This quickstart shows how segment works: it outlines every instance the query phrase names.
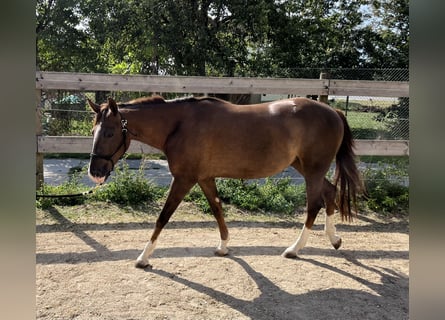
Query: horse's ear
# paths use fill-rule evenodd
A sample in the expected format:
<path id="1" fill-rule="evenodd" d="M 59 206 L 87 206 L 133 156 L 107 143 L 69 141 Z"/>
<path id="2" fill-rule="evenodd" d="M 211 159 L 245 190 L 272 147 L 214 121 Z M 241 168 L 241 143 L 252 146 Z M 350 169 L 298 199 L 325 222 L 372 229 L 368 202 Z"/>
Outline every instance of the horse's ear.
<path id="1" fill-rule="evenodd" d="M 96 104 L 89 99 L 88 97 L 87 100 L 87 101 L 89 105 L 93 110 L 94 112 L 99 113 L 100 111 L 100 105 Z"/>
<path id="2" fill-rule="evenodd" d="M 108 105 L 114 115 L 116 115 L 118 112 L 118 108 L 116 103 L 110 96 L 108 99 Z"/>

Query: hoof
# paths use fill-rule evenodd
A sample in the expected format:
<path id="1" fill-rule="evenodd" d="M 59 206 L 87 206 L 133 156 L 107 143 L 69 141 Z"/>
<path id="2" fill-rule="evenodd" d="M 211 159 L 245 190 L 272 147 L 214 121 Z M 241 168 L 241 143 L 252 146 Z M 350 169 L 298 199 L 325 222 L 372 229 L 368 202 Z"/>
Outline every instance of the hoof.
<path id="1" fill-rule="evenodd" d="M 337 250 L 339 249 L 342 243 L 342 241 L 340 237 L 339 239 L 334 245 L 333 243 L 333 247 Z"/>
<path id="2" fill-rule="evenodd" d="M 287 250 L 282 253 L 282 257 L 286 258 L 293 259 L 297 258 L 297 253 L 293 251 L 287 251 Z"/>
<path id="3" fill-rule="evenodd" d="M 225 249 L 216 249 L 214 252 L 214 253 L 216 256 L 220 256 L 220 257 L 228 255 L 229 251 L 226 247 Z"/>
<path id="4" fill-rule="evenodd" d="M 150 268 L 151 270 L 152 266 L 148 262 L 146 263 L 142 261 L 136 261 L 135 266 L 137 268 L 143 269 Z"/>

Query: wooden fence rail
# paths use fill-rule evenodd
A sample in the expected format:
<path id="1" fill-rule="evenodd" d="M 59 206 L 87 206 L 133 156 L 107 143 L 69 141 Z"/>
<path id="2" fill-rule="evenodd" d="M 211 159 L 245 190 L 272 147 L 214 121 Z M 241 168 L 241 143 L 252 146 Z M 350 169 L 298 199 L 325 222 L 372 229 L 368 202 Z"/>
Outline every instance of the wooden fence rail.
<path id="1" fill-rule="evenodd" d="M 93 138 L 91 137 L 69 136 L 37 136 L 37 153 L 76 153 L 89 154 L 92 148 Z M 405 140 L 355 140 L 355 151 L 357 155 L 400 156 L 409 156 L 409 142 Z M 156 154 L 163 153 L 157 149 L 137 141 L 132 141 L 128 149 L 128 153 L 145 154 Z"/>
<path id="2" fill-rule="evenodd" d="M 36 72 L 36 89 L 47 90 L 52 89 L 82 91 L 125 91 L 144 92 L 205 93 L 260 94 L 283 94 L 306 95 L 350 95 L 388 97 L 409 97 L 409 83 L 405 81 L 378 81 L 356 80 L 316 79 L 263 78 L 213 77 L 160 76 L 148 75 L 128 75 L 46 72 Z"/>
<path id="3" fill-rule="evenodd" d="M 153 76 L 149 75 L 124 75 L 51 72 L 36 71 L 36 80 L 36 186 L 40 187 L 43 182 L 43 153 L 87 153 L 91 151 L 92 141 L 91 137 L 58 137 L 42 135 L 41 120 L 41 91 L 48 90 L 95 91 L 127 91 L 152 93 L 157 92 L 192 93 L 263 94 L 317 95 L 325 97 L 329 95 L 352 96 L 397 97 L 409 97 L 409 83 L 405 81 L 375 81 L 353 80 L 321 79 L 256 78 L 218 77 Z M 409 141 L 403 140 L 394 141 L 384 140 L 356 140 L 356 154 L 363 155 L 409 156 Z M 159 153 L 160 151 L 135 141 L 131 143 L 129 153 Z"/>

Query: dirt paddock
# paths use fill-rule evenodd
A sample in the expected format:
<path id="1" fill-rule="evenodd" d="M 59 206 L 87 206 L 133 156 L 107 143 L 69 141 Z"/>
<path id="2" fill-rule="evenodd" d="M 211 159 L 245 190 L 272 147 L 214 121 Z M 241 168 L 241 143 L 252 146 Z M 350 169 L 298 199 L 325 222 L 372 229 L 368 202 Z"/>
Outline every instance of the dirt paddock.
<path id="1" fill-rule="evenodd" d="M 231 236 L 230 253 L 227 257 L 216 257 L 212 253 L 219 240 L 216 224 L 211 216 L 200 214 L 191 215 L 178 211 L 161 235 L 157 249 L 150 261 L 152 269 L 135 269 L 134 263 L 149 237 L 156 216 L 128 218 L 124 221 L 91 215 L 92 207 L 78 206 L 76 219 L 68 217 L 56 207 L 48 210 L 37 210 L 36 241 L 36 319 L 289 319 L 408 319 L 409 261 L 409 227 L 407 218 L 384 219 L 374 214 L 361 215 L 352 223 L 337 222 L 337 229 L 343 240 L 342 247 L 337 251 L 332 248 L 323 231 L 324 214 L 320 214 L 306 247 L 302 249 L 297 259 L 285 259 L 280 256 L 284 249 L 295 241 L 304 220 L 304 215 L 298 215 L 296 219 L 266 219 L 253 216 L 228 216 L 227 220 Z"/>

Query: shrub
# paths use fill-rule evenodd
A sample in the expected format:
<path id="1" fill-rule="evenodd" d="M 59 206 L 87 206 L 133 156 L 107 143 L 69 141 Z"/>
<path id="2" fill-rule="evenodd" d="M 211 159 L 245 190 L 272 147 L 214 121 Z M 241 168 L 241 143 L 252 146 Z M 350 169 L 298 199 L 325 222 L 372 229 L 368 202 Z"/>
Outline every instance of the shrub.
<path id="1" fill-rule="evenodd" d="M 397 161 L 393 164 L 383 163 L 379 163 L 377 168 L 367 168 L 364 172 L 364 178 L 367 191 L 367 196 L 364 200 L 370 210 L 387 214 L 390 213 L 407 213 L 409 206 L 409 187 L 400 182 L 400 178 L 407 178 L 407 169 L 405 164 L 401 161 Z"/>
<path id="2" fill-rule="evenodd" d="M 242 209 L 253 211 L 260 210 L 268 212 L 292 214 L 297 206 L 304 206 L 306 200 L 305 189 L 304 185 L 295 186 L 290 183 L 290 179 L 280 179 L 278 180 L 268 179 L 262 184 L 256 181 L 248 182 L 238 179 L 217 179 L 217 187 L 221 200 L 228 204 L 232 204 Z M 204 195 L 199 187 L 195 186 L 183 200 L 193 202 L 199 206 L 205 212 L 210 212 L 210 208 Z"/>
<path id="3" fill-rule="evenodd" d="M 281 179 L 274 179 L 268 178 L 263 182 L 234 179 L 217 179 L 216 182 L 221 200 L 228 204 L 250 211 L 261 211 L 273 213 L 291 214 L 298 208 L 304 208 L 306 203 L 305 184 L 294 185 L 289 178 Z M 158 186 L 146 179 L 143 172 L 144 168 L 143 161 L 139 170 L 130 170 L 126 161 L 115 167 L 115 173 L 106 184 L 87 197 L 37 198 L 36 206 L 43 209 L 55 205 L 76 205 L 84 203 L 87 199 L 111 202 L 124 205 L 136 205 L 158 200 L 165 195 L 167 188 Z M 409 189 L 400 179 L 406 180 L 408 176 L 407 171 L 408 161 L 404 159 L 386 159 L 370 166 L 364 170 L 363 174 L 367 191 L 367 197 L 363 197 L 360 203 L 374 211 L 386 214 L 393 213 L 407 213 L 409 205 Z M 41 194 L 63 195 L 81 193 L 89 190 L 91 188 L 80 183 L 80 177 L 86 174 L 86 168 L 72 170 L 69 181 L 57 186 L 53 186 L 45 184 L 39 192 Z M 186 196 L 184 200 L 195 204 L 205 212 L 210 213 L 210 209 L 206 198 L 197 184 Z"/>
<path id="4" fill-rule="evenodd" d="M 195 185 L 184 198 L 184 201 L 189 202 L 191 202 L 198 206 L 203 212 L 207 213 L 211 213 L 211 210 L 206 198 L 202 191 L 198 185 Z"/>
<path id="5" fill-rule="evenodd" d="M 380 110 L 379 114 L 376 116 L 376 120 L 381 122 L 385 124 L 389 133 L 389 137 L 393 139 L 402 139 L 409 140 L 409 98 L 399 98 L 398 104 L 394 104 L 387 108 Z"/>
<path id="6" fill-rule="evenodd" d="M 110 182 L 106 184 L 95 193 L 93 194 L 92 198 L 96 200 L 113 202 L 118 204 L 129 205 L 135 205 L 150 201 L 154 201 L 159 199 L 165 194 L 166 188 L 162 188 L 155 185 L 144 177 L 143 170 L 144 170 L 143 161 L 137 173 L 130 170 L 128 164 L 123 161 L 120 165 L 115 167 L 115 173 Z"/>
<path id="7" fill-rule="evenodd" d="M 80 183 L 80 179 L 81 173 L 85 170 L 74 170 L 69 176 L 68 181 L 61 184 L 62 185 L 54 186 L 47 184 L 43 184 L 43 185 L 38 192 L 39 195 L 70 195 L 77 194 L 88 191 L 88 187 Z M 37 197 L 36 202 L 36 207 L 44 209 L 50 207 L 54 205 L 66 205 L 70 206 L 84 203 L 86 198 L 83 196 L 77 196 L 73 197 Z"/>

